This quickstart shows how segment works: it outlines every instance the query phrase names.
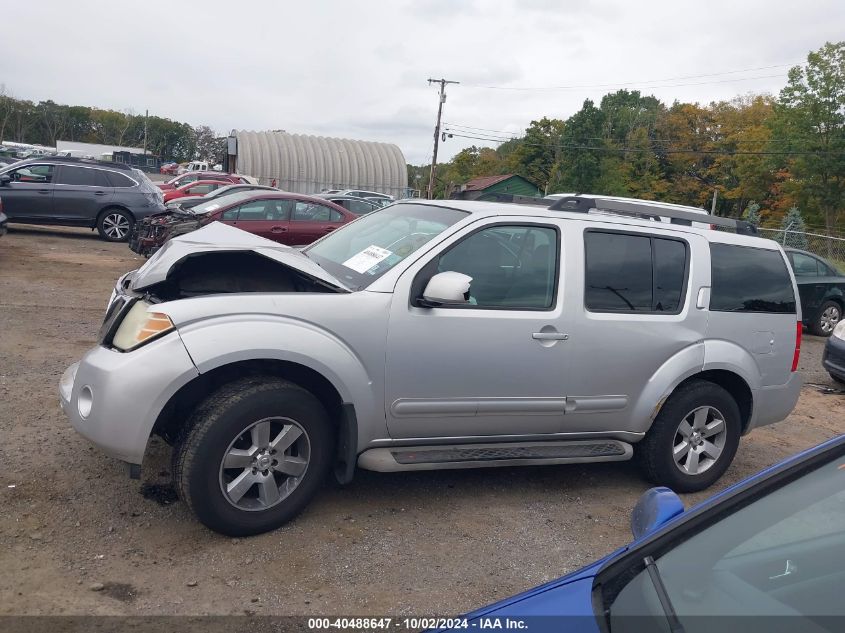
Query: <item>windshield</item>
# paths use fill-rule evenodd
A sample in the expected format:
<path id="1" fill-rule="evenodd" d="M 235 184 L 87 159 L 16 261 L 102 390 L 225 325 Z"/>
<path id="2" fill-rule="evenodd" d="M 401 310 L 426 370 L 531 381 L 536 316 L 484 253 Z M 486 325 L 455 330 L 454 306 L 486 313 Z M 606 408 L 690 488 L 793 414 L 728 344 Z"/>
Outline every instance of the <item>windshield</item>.
<path id="1" fill-rule="evenodd" d="M 468 215 L 464 212 L 453 209 L 417 204 L 396 204 L 364 216 L 332 234 L 305 250 L 306 254 L 339 280 L 352 289 L 360 289 L 367 286 L 425 244 Z"/>
<path id="2" fill-rule="evenodd" d="M 745 506 L 712 525 L 694 534 L 682 543 L 655 558 L 669 602 L 684 629 L 694 632 L 718 621 L 721 631 L 744 630 L 750 616 L 788 616 L 792 622 L 790 630 L 816 631 L 810 619 L 845 616 L 845 603 L 841 598 L 841 589 L 845 584 L 845 458 L 839 457 Z M 663 620 L 663 608 L 645 569 L 636 575 L 618 594 L 610 608 L 612 633 L 632 630 L 650 619 Z"/>
<path id="3" fill-rule="evenodd" d="M 217 196 L 207 201 L 192 207 L 191 211 L 196 214 L 206 214 L 217 210 L 224 206 L 235 204 L 248 200 L 256 195 L 255 191 L 246 190 L 248 191 L 237 191 Z"/>

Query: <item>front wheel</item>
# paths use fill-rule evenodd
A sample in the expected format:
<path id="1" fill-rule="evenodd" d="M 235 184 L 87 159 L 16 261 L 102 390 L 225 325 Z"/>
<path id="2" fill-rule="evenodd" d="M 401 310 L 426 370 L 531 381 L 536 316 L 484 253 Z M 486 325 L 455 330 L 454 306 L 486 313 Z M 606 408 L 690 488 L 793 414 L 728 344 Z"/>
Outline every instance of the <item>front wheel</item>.
<path id="1" fill-rule="evenodd" d="M 275 529 L 296 516 L 310 501 L 325 478 L 331 464 L 333 442 L 330 422 L 324 408 L 311 393 L 292 383 L 272 377 L 249 377 L 226 385 L 200 405 L 188 423 L 188 430 L 177 444 L 174 454 L 174 469 L 177 492 L 203 524 L 215 531 L 232 536 L 247 536 Z"/>
<path id="2" fill-rule="evenodd" d="M 820 308 L 818 315 L 810 328 L 813 334 L 820 336 L 827 337 L 831 335 L 834 329 L 842 317 L 842 311 L 839 305 L 835 302 L 831 301 L 826 301 Z"/>
<path id="3" fill-rule="evenodd" d="M 97 223 L 97 229 L 102 239 L 111 242 L 121 242 L 127 240 L 134 224 L 134 218 L 126 211 L 114 208 L 115 209 L 107 209 L 101 213 Z"/>
<path id="4" fill-rule="evenodd" d="M 665 403 L 645 437 L 635 448 L 635 457 L 647 478 L 655 484 L 667 486 L 678 492 L 695 492 L 709 487 L 724 473 L 732 461 L 738 448 L 741 431 L 741 416 L 736 401 L 724 388 L 705 380 L 693 380 L 678 388 Z"/>

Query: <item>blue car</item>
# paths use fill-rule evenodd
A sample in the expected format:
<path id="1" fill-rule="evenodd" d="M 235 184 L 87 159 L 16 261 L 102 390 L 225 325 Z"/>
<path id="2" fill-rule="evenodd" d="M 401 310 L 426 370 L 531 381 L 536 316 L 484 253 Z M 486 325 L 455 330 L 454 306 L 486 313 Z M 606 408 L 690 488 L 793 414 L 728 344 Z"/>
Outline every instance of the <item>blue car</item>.
<path id="1" fill-rule="evenodd" d="M 571 633 L 626 633 L 634 631 L 743 633 L 792 631 L 806 633 L 845 631 L 845 434 L 754 475 L 687 511 L 678 496 L 667 488 L 654 488 L 644 493 L 634 509 L 632 519 L 633 543 L 574 573 L 438 626 L 455 630 L 565 631 Z"/>

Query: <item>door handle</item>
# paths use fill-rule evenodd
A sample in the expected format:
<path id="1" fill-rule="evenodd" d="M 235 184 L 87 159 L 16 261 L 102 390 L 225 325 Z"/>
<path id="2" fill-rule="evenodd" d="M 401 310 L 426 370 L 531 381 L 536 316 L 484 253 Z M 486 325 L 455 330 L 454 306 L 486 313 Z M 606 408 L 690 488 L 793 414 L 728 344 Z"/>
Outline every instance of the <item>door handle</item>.
<path id="1" fill-rule="evenodd" d="M 565 333 L 555 332 L 533 332 L 532 335 L 532 339 L 537 340 L 568 340 L 569 336 Z"/>
<path id="2" fill-rule="evenodd" d="M 335 230 L 335 227 L 327 227 L 322 230 L 327 233 Z"/>
<path id="3" fill-rule="evenodd" d="M 288 231 L 287 227 L 279 226 L 274 226 L 270 228 L 270 232 L 275 233 L 282 233 Z"/>
<path id="4" fill-rule="evenodd" d="M 103 191 L 96 191 L 95 194 L 97 196 L 101 196 L 105 195 L 105 192 Z"/>
<path id="5" fill-rule="evenodd" d="M 40 194 L 47 194 L 51 193 L 51 190 L 47 189 L 39 189 L 38 192 Z"/>

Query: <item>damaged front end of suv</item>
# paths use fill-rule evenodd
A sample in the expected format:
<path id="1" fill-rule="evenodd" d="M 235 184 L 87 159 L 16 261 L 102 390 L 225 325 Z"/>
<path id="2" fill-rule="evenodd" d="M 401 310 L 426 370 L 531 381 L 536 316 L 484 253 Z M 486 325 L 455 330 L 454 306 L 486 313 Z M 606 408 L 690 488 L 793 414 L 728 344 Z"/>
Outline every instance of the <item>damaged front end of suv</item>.
<path id="1" fill-rule="evenodd" d="M 148 258 L 155 253 L 170 239 L 193 231 L 207 224 L 212 220 L 210 217 L 198 214 L 191 210 L 174 206 L 166 211 L 149 216 L 135 223 L 129 238 L 129 246 L 132 251 Z"/>

